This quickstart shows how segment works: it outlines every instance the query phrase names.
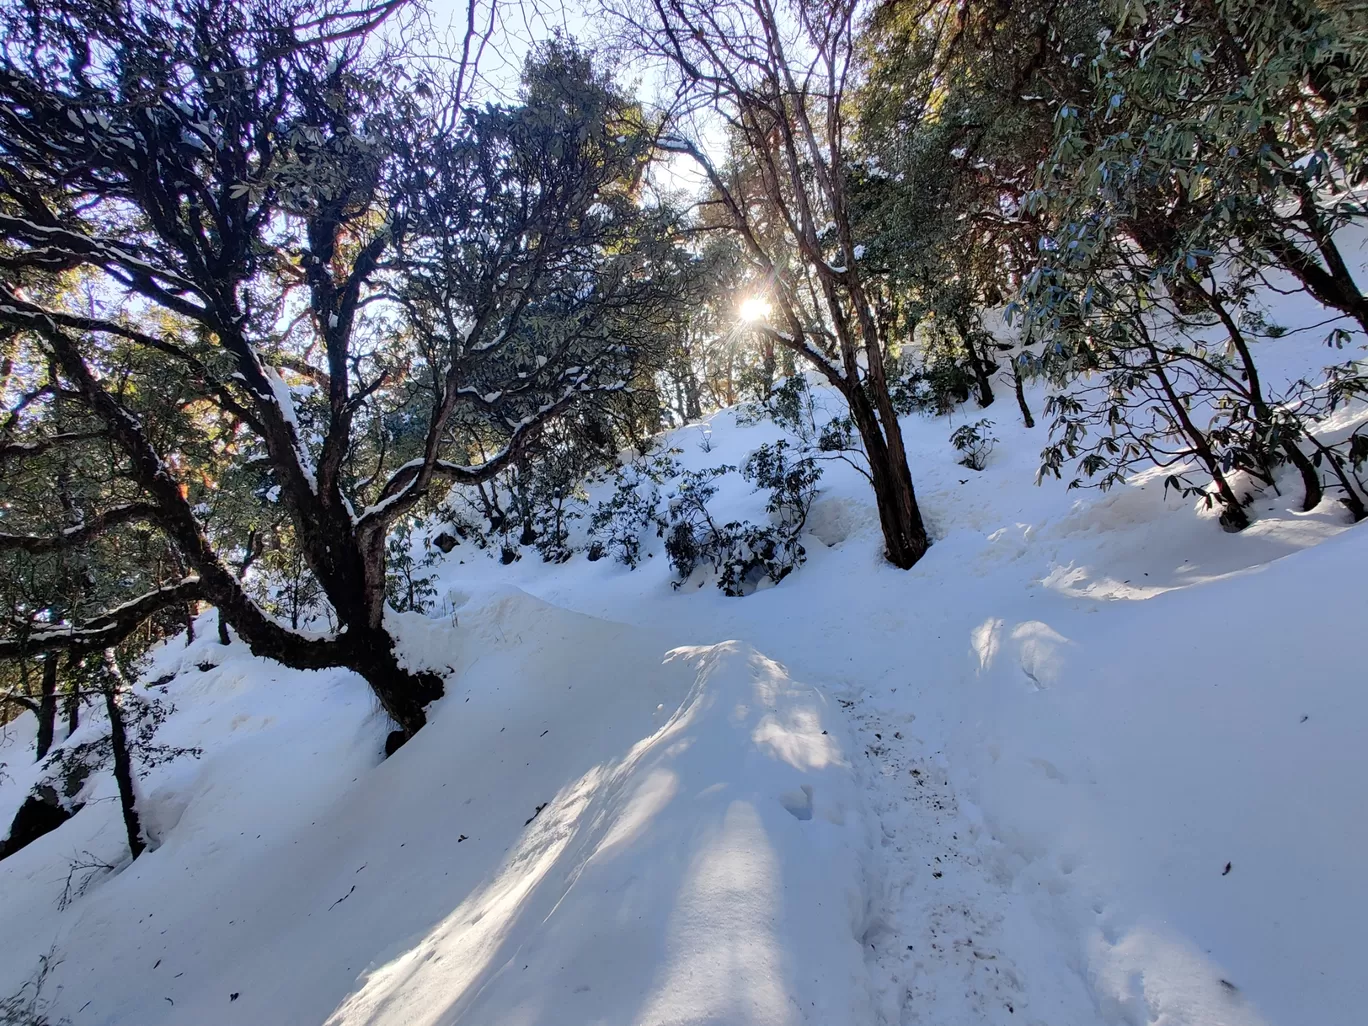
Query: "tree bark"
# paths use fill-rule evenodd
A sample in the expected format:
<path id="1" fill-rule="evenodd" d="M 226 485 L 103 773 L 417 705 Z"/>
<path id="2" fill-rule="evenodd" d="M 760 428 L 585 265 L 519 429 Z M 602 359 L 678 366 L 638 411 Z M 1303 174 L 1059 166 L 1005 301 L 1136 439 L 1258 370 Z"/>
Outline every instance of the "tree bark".
<path id="1" fill-rule="evenodd" d="M 403 740 L 407 740 L 426 724 L 425 705 L 443 696 L 444 686 L 439 675 L 428 672 L 414 672 L 400 666 L 391 636 L 383 630 L 350 632 L 348 636 L 354 650 L 347 666 L 365 679 L 385 711 L 398 726 Z M 390 744 L 397 748 L 396 740 L 392 734 Z"/>
<path id="2" fill-rule="evenodd" d="M 41 697 L 38 712 L 38 727 L 36 743 L 36 758 L 39 762 L 48 754 L 54 739 L 57 708 L 58 656 L 57 652 L 47 652 L 43 660 L 42 683 Z"/>
<path id="3" fill-rule="evenodd" d="M 123 678 L 112 650 L 105 653 L 105 681 L 103 689 L 105 704 L 109 716 L 115 778 L 118 786 L 122 815 L 132 858 L 137 859 L 145 849 L 140 820 L 136 805 L 132 764 L 124 722 L 117 694 Z"/>
<path id="4" fill-rule="evenodd" d="M 981 409 L 992 405 L 995 399 L 986 365 L 976 345 L 971 342 L 969 346 L 973 371 L 975 375 L 979 396 L 979 405 Z"/>
<path id="5" fill-rule="evenodd" d="M 1261 426 L 1271 428 L 1271 413 L 1264 398 L 1257 368 L 1242 332 L 1215 290 L 1213 281 L 1213 292 L 1194 286 L 1205 298 L 1222 323 L 1243 364 L 1256 419 Z M 1283 436 L 1280 447 L 1287 458 L 1301 475 L 1304 493 L 1302 511 L 1307 512 L 1315 508 L 1322 500 L 1323 490 L 1319 474 L 1309 458 L 1301 451 L 1296 439 Z"/>
<path id="6" fill-rule="evenodd" d="M 1248 516 L 1229 484 L 1221 469 L 1220 464 L 1204 435 L 1192 421 L 1186 407 L 1177 395 L 1163 367 L 1157 350 L 1151 345 L 1149 350 L 1155 372 L 1167 399 L 1170 408 L 1179 422 L 1193 452 L 1206 468 L 1216 487 L 1218 496 L 1224 508 L 1220 518 L 1222 527 L 1233 533 L 1241 531 L 1249 526 Z"/>
<path id="7" fill-rule="evenodd" d="M 865 450 L 885 542 L 885 555 L 890 562 L 901 569 L 909 569 L 926 553 L 929 543 L 917 504 L 905 455 L 899 460 L 882 431 L 875 411 L 862 390 L 857 388 L 846 395 Z M 901 451 L 900 431 L 897 436 L 897 445 Z"/>
<path id="8" fill-rule="evenodd" d="M 67 725 L 68 737 L 75 733 L 79 725 L 79 713 L 81 701 L 81 693 L 78 679 L 73 676 L 70 689 L 66 701 L 65 710 Z"/>
<path id="9" fill-rule="evenodd" d="M 1035 422 L 1024 395 L 1023 383 L 1020 374 L 1019 368 L 1015 360 L 1011 360 L 1011 365 L 1013 381 L 1014 394 L 1026 428 L 1031 429 L 1035 427 Z"/>
<path id="10" fill-rule="evenodd" d="M 887 547 L 887 559 L 901 569 L 910 569 L 927 552 L 929 541 L 916 497 L 898 417 L 893 405 L 887 378 L 882 342 L 867 294 L 857 278 L 851 277 L 846 282 L 866 358 L 867 373 L 863 388 L 852 358 L 846 360 L 847 373 L 851 386 L 847 399 L 856 418 L 865 444 Z M 830 303 L 839 331 L 841 323 L 839 303 Z"/>
<path id="11" fill-rule="evenodd" d="M 1324 460 L 1329 463 L 1333 472 L 1345 494 L 1342 500 L 1355 523 L 1368 519 L 1368 508 L 1354 486 L 1338 454 L 1332 449 L 1322 444 L 1313 436 L 1308 435 L 1309 440 Z"/>
<path id="12" fill-rule="evenodd" d="M 685 383 L 686 420 L 695 421 L 701 418 L 702 414 L 700 388 L 696 373 L 691 361 L 688 365 Z"/>
<path id="13" fill-rule="evenodd" d="M 956 318 L 956 324 L 964 344 L 976 382 L 980 409 L 991 405 L 995 399 L 986 361 L 975 340 L 966 315 L 961 315 Z"/>
<path id="14" fill-rule="evenodd" d="M 1312 462 L 1301 450 L 1295 439 L 1284 438 L 1282 442 L 1283 453 L 1298 471 L 1302 479 L 1304 494 L 1302 512 L 1309 512 L 1321 503 L 1323 496 L 1323 488 L 1319 474 Z"/>

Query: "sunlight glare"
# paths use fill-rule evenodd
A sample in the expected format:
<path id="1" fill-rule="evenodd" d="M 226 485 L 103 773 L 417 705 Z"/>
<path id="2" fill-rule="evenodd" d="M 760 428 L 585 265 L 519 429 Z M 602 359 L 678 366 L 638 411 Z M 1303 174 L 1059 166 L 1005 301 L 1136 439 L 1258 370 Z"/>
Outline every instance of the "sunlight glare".
<path id="1" fill-rule="evenodd" d="M 767 320 L 771 311 L 771 304 L 763 298 L 758 296 L 749 296 L 742 300 L 738 307 L 738 313 L 743 320 L 749 322 L 759 322 Z"/>

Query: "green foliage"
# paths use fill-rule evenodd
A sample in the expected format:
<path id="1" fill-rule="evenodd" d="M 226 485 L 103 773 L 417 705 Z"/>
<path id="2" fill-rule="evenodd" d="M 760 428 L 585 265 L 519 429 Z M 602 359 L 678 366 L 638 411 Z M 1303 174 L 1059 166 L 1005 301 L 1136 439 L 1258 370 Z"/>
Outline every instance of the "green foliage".
<path id="1" fill-rule="evenodd" d="M 803 563 L 806 553 L 800 539 L 822 470 L 810 456 L 796 457 L 790 444 L 784 440 L 760 447 L 749 456 L 741 472 L 748 481 L 771 492 L 766 507 L 771 523 L 759 525 L 746 521 L 717 522 L 707 506 L 716 493 L 719 479 L 737 469 L 729 465 L 681 474 L 676 490 L 669 500 L 664 534 L 666 555 L 677 576 L 674 586 L 678 589 L 703 566 L 716 573 L 716 586 L 730 597 L 749 595 L 765 580 L 777 583 Z"/>
<path id="2" fill-rule="evenodd" d="M 175 759 L 185 757 L 200 758 L 204 752 L 200 748 L 167 745 L 156 740 L 156 733 L 175 710 L 175 706 L 160 697 L 136 691 L 126 691 L 120 697 L 120 707 L 127 735 L 128 748 L 138 776 L 144 777 L 153 769 Z M 77 780 L 84 781 L 90 774 L 111 765 L 113 757 L 111 737 L 107 730 L 93 736 L 64 744 L 56 748 L 44 763 L 42 783 L 48 783 L 68 801 L 76 797 L 64 784 L 68 781 Z"/>
<path id="3" fill-rule="evenodd" d="M 969 400 L 974 381 L 972 374 L 962 363 L 951 358 L 943 357 L 935 360 L 923 369 L 917 370 L 899 379 L 890 389 L 897 410 L 902 413 L 918 413 L 934 416 L 946 416 Z"/>
<path id="4" fill-rule="evenodd" d="M 950 437 L 951 445 L 963 455 L 960 464 L 976 471 L 984 470 L 997 442 L 996 437 L 991 433 L 992 421 L 987 419 L 981 419 L 973 423 L 962 425 L 954 431 Z"/>
<path id="5" fill-rule="evenodd" d="M 743 476 L 758 488 L 771 491 L 765 508 L 774 523 L 785 537 L 796 539 L 803 529 L 823 471 L 812 455 L 797 455 L 789 441 L 781 440 L 775 443 L 763 445 L 750 454 L 742 470 Z"/>
<path id="6" fill-rule="evenodd" d="M 982 406 L 992 400 L 979 371 L 990 373 L 995 344 L 981 328 L 980 313 L 1003 304 L 1032 263 L 1041 225 L 1023 213 L 1022 202 L 1037 163 L 1052 139 L 1052 103 L 1074 96 L 1087 82 L 1074 57 L 1092 44 L 1101 20 L 1097 5 L 1030 2 L 996 5 L 942 1 L 915 7 L 887 3 L 875 9 L 861 39 L 865 78 L 853 109 L 863 160 L 850 169 L 851 190 L 859 215 L 858 236 L 867 243 L 863 262 L 882 273 L 878 310 L 905 363 L 922 374 L 913 393 L 903 390 L 902 407 L 944 415 L 978 390 Z"/>
<path id="7" fill-rule="evenodd" d="M 615 474 L 615 487 L 611 496 L 599 504 L 590 518 L 591 558 L 600 558 L 604 554 L 612 554 L 617 560 L 630 568 L 634 568 L 640 563 L 642 537 L 653 528 L 658 537 L 664 532 L 666 523 L 660 512 L 661 486 L 666 480 L 678 476 L 679 470 L 673 459 L 667 455 L 638 457 Z"/>
<path id="8" fill-rule="evenodd" d="M 796 374 L 788 377 L 773 391 L 764 404 L 771 420 L 785 431 L 803 438 L 810 438 L 815 429 L 815 413 L 813 397 L 805 374 Z"/>
<path id="9" fill-rule="evenodd" d="M 1284 395 L 1270 393 L 1257 374 L 1255 343 L 1282 334 L 1254 305 L 1255 290 L 1274 267 L 1327 307 L 1368 326 L 1367 307 L 1338 250 L 1337 231 L 1365 214 L 1355 194 L 1363 176 L 1361 104 L 1348 98 L 1364 79 L 1363 27 L 1319 5 L 1293 0 L 1264 5 L 1232 0 L 1199 5 L 1114 3 L 1103 7 L 1111 22 L 1090 49 L 1087 89 L 1059 105 L 1054 140 L 1025 209 L 1053 226 L 1015 309 L 1025 330 L 1045 343 L 1033 367 L 1071 394 L 1051 398 L 1052 436 L 1042 456 L 1041 475 L 1060 476 L 1066 461 L 1077 460 L 1079 478 L 1109 486 L 1147 463 L 1171 469 L 1166 485 L 1219 502 L 1237 527 L 1245 518 L 1230 475 L 1239 471 L 1266 485 L 1280 462 L 1297 461 L 1312 505 L 1321 486 L 1300 448 L 1321 446 L 1314 436 L 1318 405 L 1308 402 L 1305 382 Z M 1345 473 L 1335 474 L 1351 505 L 1362 505 Z"/>
<path id="10" fill-rule="evenodd" d="M 386 540 L 388 565 L 390 572 L 387 578 L 387 601 L 398 612 L 427 612 L 436 596 L 435 574 L 423 571 L 435 563 L 435 554 L 429 551 L 417 559 L 414 554 L 414 535 L 421 525 L 417 519 L 406 517 L 395 524 Z"/>
<path id="11" fill-rule="evenodd" d="M 707 508 L 717 491 L 717 479 L 736 469 L 728 464 L 700 471 L 684 471 L 679 476 L 677 485 L 668 503 L 664 529 L 666 556 L 677 574 L 676 589 L 689 578 L 699 566 L 707 562 L 718 568 L 732 545 L 731 525 L 718 525 Z"/>

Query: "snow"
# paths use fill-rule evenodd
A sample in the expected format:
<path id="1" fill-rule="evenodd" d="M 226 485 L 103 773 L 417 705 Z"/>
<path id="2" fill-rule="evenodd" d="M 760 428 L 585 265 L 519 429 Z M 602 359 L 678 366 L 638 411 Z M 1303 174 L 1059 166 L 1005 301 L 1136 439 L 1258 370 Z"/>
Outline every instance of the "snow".
<path id="1" fill-rule="evenodd" d="M 260 368 L 272 391 L 272 398 L 291 434 L 299 467 L 311 489 L 317 491 L 317 483 L 312 458 L 307 450 L 290 387 L 273 367 L 263 363 Z"/>
<path id="2" fill-rule="evenodd" d="M 156 768 L 139 784 L 153 849 L 134 863 L 97 876 L 65 910 L 56 907 L 73 857 L 122 858 L 122 829 L 107 772 L 75 819 L 0 865 L 0 995 L 13 993 L 50 949 L 63 960 L 51 977 L 52 1012 L 80 1026 L 182 1024 L 750 1024 L 1357 1025 L 1368 997 L 1361 961 L 1368 826 L 1359 810 L 1368 776 L 1359 632 L 1368 540 L 1332 498 L 1302 514 L 1294 476 L 1255 496 L 1247 532 L 1224 534 L 1210 511 L 1165 491 L 1157 472 L 1103 495 L 1032 483 L 1046 427 L 1022 428 L 1007 383 L 992 408 L 903 422 L 914 478 L 936 543 L 911 572 L 885 565 L 868 484 L 848 465 L 828 462 L 807 526 L 807 563 L 779 584 L 735 600 L 698 578 L 674 590 L 659 539 L 648 537 L 636 572 L 608 560 L 542 564 L 531 548 L 511 567 L 465 543 L 439 561 L 435 608 L 391 618 L 406 661 L 444 673 L 449 689 L 424 730 L 387 761 L 380 755 L 388 725 L 356 676 L 288 671 L 216 642 L 212 619 L 157 651 L 142 680 L 177 674 L 161 691 L 177 705 L 159 739 L 205 752 Z M 695 423 L 665 439 L 688 470 L 735 464 L 783 432 L 724 410 L 708 419 L 708 452 Z M 1260 347 L 1267 381 L 1289 381 L 1340 356 L 1295 333 Z M 0 816 L 13 814 L 33 778 L 29 716 L 8 730 Z M 947 440 L 954 427 L 987 416 L 1000 443 L 981 474 L 961 467 Z M 761 520 L 765 498 L 734 473 L 721 479 L 715 514 Z M 1292 330 L 1321 316 L 1288 303 L 1274 320 Z M 1324 427 L 1338 437 L 1363 413 L 1349 409 Z M 1043 390 L 1026 393 L 1039 417 Z"/>
<path id="3" fill-rule="evenodd" d="M 0 865 L 4 921 L 44 923 L 42 929 L 7 936 L 5 967 L 17 976 L 53 945 L 82 972 L 64 984 L 60 1007 L 94 1023 L 324 1022 L 562 1022 L 568 1008 L 585 1021 L 780 1023 L 861 1018 L 868 994 L 859 939 L 868 837 L 839 719 L 824 695 L 740 642 L 675 649 L 659 633 L 573 614 L 509 588 L 448 597 L 459 620 L 398 620 L 410 659 L 447 660 L 460 675 L 461 691 L 436 709 L 429 727 L 388 762 L 378 763 L 385 725 L 351 675 L 282 671 L 217 642 L 209 628 L 191 648 L 164 648 L 149 673 L 182 672 L 168 688 L 181 708 L 162 736 L 216 738 L 203 757 L 159 768 L 142 784 L 142 807 L 159 845 L 137 863 L 94 885 L 69 914 L 52 914 L 71 856 L 87 851 L 117 859 L 121 826 L 108 781 L 73 822 Z"/>

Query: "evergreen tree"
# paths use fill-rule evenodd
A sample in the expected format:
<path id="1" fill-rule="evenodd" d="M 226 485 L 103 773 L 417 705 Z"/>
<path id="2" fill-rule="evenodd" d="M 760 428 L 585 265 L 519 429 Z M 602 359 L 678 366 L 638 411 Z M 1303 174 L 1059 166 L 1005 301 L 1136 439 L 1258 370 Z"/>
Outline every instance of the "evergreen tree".
<path id="1" fill-rule="evenodd" d="M 385 622 L 389 529 L 449 484 L 488 481 L 523 457 L 553 419 L 588 396 L 633 389 L 642 360 L 632 325 L 657 325 L 671 290 L 652 272 L 672 247 L 670 217 L 634 197 L 650 152 L 650 125 L 573 46 L 553 43 L 530 62 L 518 103 L 475 105 L 470 98 L 475 44 L 452 69 L 422 70 L 374 32 L 397 7 L 341 8 L 314 0 L 192 1 L 170 10 L 138 0 L 63 0 L 40 10 L 12 3 L 0 10 L 6 43 L 0 68 L 0 324 L 50 370 L 50 386 L 105 442 L 118 486 L 69 527 L 50 515 L 23 521 L 19 548 L 71 548 L 135 523 L 170 549 L 184 577 L 124 582 L 128 601 L 83 620 L 64 617 L 0 642 L 3 655 L 104 651 L 161 611 L 207 600 L 255 653 L 301 668 L 343 666 L 361 673 L 398 726 L 395 744 L 421 727 L 441 678 L 402 666 Z M 254 531 L 289 545 L 307 569 L 336 631 L 322 637 L 285 627 L 253 598 L 240 571 L 255 552 Z M 6 444 L 50 450 L 73 442 L 51 417 L 23 413 L 51 397 L 16 396 Z M 203 499 L 230 471 L 257 476 L 259 515 L 244 516 L 245 490 L 225 504 Z M 74 278 L 87 282 L 82 304 L 74 301 Z M 488 449 L 472 462 L 471 434 Z M 479 44 L 473 8 L 467 43 Z"/>

